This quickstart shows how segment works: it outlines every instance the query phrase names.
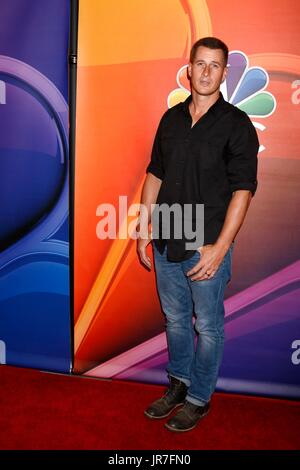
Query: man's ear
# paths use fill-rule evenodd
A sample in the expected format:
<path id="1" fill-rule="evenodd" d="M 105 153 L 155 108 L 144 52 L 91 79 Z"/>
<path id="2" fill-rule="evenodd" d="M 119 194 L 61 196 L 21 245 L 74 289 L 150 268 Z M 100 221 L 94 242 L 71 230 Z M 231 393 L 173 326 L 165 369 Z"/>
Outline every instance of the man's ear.
<path id="1" fill-rule="evenodd" d="M 187 68 L 187 76 L 190 81 L 191 75 L 191 68 L 192 64 L 190 62 Z"/>
<path id="2" fill-rule="evenodd" d="M 222 84 L 226 79 L 228 71 L 228 66 L 226 66 L 223 72 L 222 80 Z"/>

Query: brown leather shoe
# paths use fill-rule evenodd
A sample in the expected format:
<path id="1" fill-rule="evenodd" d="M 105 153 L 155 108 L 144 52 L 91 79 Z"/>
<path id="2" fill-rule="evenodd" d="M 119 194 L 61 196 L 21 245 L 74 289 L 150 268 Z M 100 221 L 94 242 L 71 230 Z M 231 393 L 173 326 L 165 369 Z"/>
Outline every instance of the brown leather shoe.
<path id="1" fill-rule="evenodd" d="M 166 417 L 177 407 L 184 404 L 184 402 L 187 392 L 188 388 L 186 384 L 175 378 L 170 375 L 170 383 L 169 387 L 164 395 L 159 399 L 153 402 L 144 412 L 147 417 L 154 419 L 160 419 Z"/>
<path id="2" fill-rule="evenodd" d="M 165 427 L 169 430 L 175 432 L 182 432 L 189 431 L 195 428 L 197 424 L 202 418 L 208 414 L 210 407 L 209 403 L 203 406 L 196 405 L 191 403 L 192 402 L 185 401 L 184 407 L 180 409 L 177 414 L 165 423 Z"/>

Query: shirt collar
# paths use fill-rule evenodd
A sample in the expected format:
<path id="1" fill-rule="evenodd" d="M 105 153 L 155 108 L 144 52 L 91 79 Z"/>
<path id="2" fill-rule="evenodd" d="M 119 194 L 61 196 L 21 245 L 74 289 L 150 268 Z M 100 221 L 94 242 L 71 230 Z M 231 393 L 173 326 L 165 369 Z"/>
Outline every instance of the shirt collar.
<path id="1" fill-rule="evenodd" d="M 217 115 L 219 111 L 224 105 L 226 103 L 224 99 L 223 95 L 220 90 L 220 94 L 218 98 L 214 104 L 209 108 L 207 112 Z M 192 94 L 190 94 L 187 99 L 183 102 L 181 104 L 181 108 L 184 112 L 190 116 L 189 109 L 189 104 L 191 103 L 192 99 Z"/>

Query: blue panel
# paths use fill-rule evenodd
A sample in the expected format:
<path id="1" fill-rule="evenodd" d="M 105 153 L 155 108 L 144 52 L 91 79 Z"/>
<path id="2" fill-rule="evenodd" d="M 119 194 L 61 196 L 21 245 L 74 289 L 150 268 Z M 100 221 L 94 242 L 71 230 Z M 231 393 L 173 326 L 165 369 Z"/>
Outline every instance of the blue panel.
<path id="1" fill-rule="evenodd" d="M 1 5 L 0 30 L 1 51 L 0 60 L 0 283 L 0 362 L 63 372 L 69 372 L 71 359 L 70 340 L 68 213 L 69 184 L 68 169 L 68 65 L 67 60 L 69 25 L 69 0 L 12 0 Z"/>

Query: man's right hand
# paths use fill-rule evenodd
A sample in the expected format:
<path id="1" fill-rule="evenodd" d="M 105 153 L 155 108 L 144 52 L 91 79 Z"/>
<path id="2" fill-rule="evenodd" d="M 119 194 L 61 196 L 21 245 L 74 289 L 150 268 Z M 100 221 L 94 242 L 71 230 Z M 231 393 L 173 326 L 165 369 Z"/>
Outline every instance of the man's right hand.
<path id="1" fill-rule="evenodd" d="M 149 224 L 151 219 L 150 214 L 152 214 L 152 205 L 156 204 L 157 197 L 162 183 L 162 180 L 154 175 L 150 172 L 148 172 L 143 186 L 141 200 L 141 205 L 145 210 L 141 211 L 140 218 L 141 216 L 139 231 L 140 237 L 137 241 L 137 251 L 141 261 L 144 266 L 151 270 L 151 263 L 150 258 L 147 254 L 146 249 L 148 245 L 151 241 L 151 237 L 149 234 Z M 144 238 L 141 238 L 143 234 Z"/>
<path id="2" fill-rule="evenodd" d="M 150 237 L 146 239 L 139 238 L 137 241 L 137 251 L 140 259 L 142 263 L 143 264 L 149 269 L 151 270 L 151 262 L 150 258 L 147 254 L 146 249 L 147 247 L 151 241 L 151 237 Z"/>

